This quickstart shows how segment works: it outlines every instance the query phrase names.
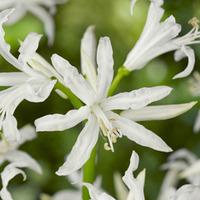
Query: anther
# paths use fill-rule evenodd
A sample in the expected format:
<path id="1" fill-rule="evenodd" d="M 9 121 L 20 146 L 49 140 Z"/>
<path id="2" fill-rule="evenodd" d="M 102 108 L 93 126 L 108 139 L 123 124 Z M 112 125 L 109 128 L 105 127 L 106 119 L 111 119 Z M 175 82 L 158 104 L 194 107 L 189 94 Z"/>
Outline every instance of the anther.
<path id="1" fill-rule="evenodd" d="M 104 148 L 106 151 L 110 151 L 111 149 L 108 143 L 104 143 Z"/>
<path id="2" fill-rule="evenodd" d="M 200 22 L 198 18 L 196 17 L 194 17 L 188 21 L 188 25 L 189 24 L 194 28 L 198 29 L 199 28 L 199 24 Z"/>

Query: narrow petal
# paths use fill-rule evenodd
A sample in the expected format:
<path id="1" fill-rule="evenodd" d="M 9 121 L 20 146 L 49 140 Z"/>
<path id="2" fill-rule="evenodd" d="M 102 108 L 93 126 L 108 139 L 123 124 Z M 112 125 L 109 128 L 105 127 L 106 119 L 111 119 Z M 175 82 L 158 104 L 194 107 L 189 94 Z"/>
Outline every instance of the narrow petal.
<path id="1" fill-rule="evenodd" d="M 3 122 L 3 133 L 6 138 L 9 142 L 19 142 L 21 137 L 20 134 L 20 133 L 17 127 L 17 122 L 16 118 L 12 115 L 7 114 L 6 118 Z"/>
<path id="2" fill-rule="evenodd" d="M 70 174 L 81 168 L 89 158 L 92 151 L 97 142 L 99 133 L 99 127 L 97 121 L 95 117 L 91 115 L 88 120 L 88 121 L 78 137 L 78 138 L 75 144 L 72 149 L 72 150 L 68 156 L 66 161 L 65 162 L 59 169 L 56 173 L 57 175 L 61 176 L 65 176 Z"/>
<path id="3" fill-rule="evenodd" d="M 195 200 L 199 200 L 200 193 L 200 189 L 199 186 L 187 184 L 185 185 L 184 185 L 178 189 L 174 196 L 175 197 L 170 198 L 173 200 L 186 200 L 190 199 Z"/>
<path id="4" fill-rule="evenodd" d="M 59 73 L 56 72 L 52 65 L 48 63 L 45 59 L 36 52 L 35 52 L 31 58 L 31 59 L 28 60 L 28 64 L 34 68 L 34 71 L 38 71 L 39 73 L 44 75 L 46 77 L 50 78 L 55 77 L 60 81 L 61 79 Z"/>
<path id="5" fill-rule="evenodd" d="M 194 176 L 199 174 L 200 172 L 200 160 L 197 161 L 193 164 L 187 168 L 182 172 L 181 171 L 180 177 L 185 178 Z"/>
<path id="6" fill-rule="evenodd" d="M 189 58 L 188 59 L 188 64 L 184 71 L 181 72 L 174 76 L 173 79 L 182 78 L 188 76 L 193 71 L 195 62 L 195 57 L 194 50 L 189 47 L 187 47 L 183 46 L 181 49 L 175 52 L 175 60 L 178 61 L 185 57 Z"/>
<path id="7" fill-rule="evenodd" d="M 113 122 L 114 126 L 118 128 L 122 134 L 129 138 L 130 140 L 134 141 L 140 145 L 148 147 L 158 151 L 167 152 L 169 152 L 173 150 L 158 136 L 151 131 L 147 129 L 143 126 L 132 121 L 128 119 L 120 117 L 115 115 L 115 119 Z"/>
<path id="8" fill-rule="evenodd" d="M 23 168 L 28 168 L 40 174 L 42 173 L 42 170 L 40 166 L 36 160 L 31 157 L 31 156 L 26 153 L 22 151 L 16 150 L 17 151 L 13 151 L 9 152 L 6 156 L 6 159 L 10 162 L 14 163 L 16 167 Z"/>
<path id="9" fill-rule="evenodd" d="M 3 28 L 3 24 L 8 21 L 9 16 L 14 12 L 14 9 L 8 9 L 6 10 L 5 10 L 1 12 L 0 13 L 0 53 L 3 58 L 8 62 L 18 69 L 21 70 L 22 66 L 21 65 L 15 57 L 11 54 L 10 49 L 10 45 L 6 43 L 5 38 L 4 40 L 5 33 Z"/>
<path id="10" fill-rule="evenodd" d="M 178 116 L 186 112 L 192 108 L 197 102 L 192 102 L 190 103 L 181 104 L 173 105 L 168 105 L 152 106 L 148 106 L 138 110 L 131 110 L 123 111 L 120 115 L 124 117 L 130 119 L 134 121 L 141 121 L 160 120 L 164 120 L 173 118 Z"/>
<path id="11" fill-rule="evenodd" d="M 15 11 L 14 12 L 9 18 L 9 19 L 6 23 L 6 25 L 12 25 L 14 24 L 24 17 L 26 13 L 26 10 L 22 4 L 18 4 L 14 5 L 11 5 L 8 7 L 6 8 L 10 8 L 14 7 Z M 12 3 L 14 4 L 14 2 Z"/>
<path id="12" fill-rule="evenodd" d="M 23 62 L 27 62 L 36 52 L 38 48 L 40 40 L 42 36 L 42 35 L 35 33 L 29 33 L 26 37 L 24 41 L 22 42 L 21 43 L 19 50 L 18 50 L 20 54 L 19 57 L 19 59 L 23 61 Z"/>
<path id="13" fill-rule="evenodd" d="M 87 187 L 90 195 L 91 200 L 116 200 L 111 196 L 109 195 L 104 192 L 102 192 L 100 191 L 91 184 L 89 183 L 84 183 L 83 185 Z"/>
<path id="14" fill-rule="evenodd" d="M 84 34 L 84 35 L 81 41 L 81 64 L 82 74 L 87 77 L 88 80 L 95 90 L 96 90 L 96 83 L 97 79 L 96 70 L 96 39 L 94 31 L 95 27 L 93 26 L 89 26 Z"/>
<path id="15" fill-rule="evenodd" d="M 52 57 L 52 62 L 57 71 L 63 76 L 66 87 L 67 87 L 78 97 L 85 103 L 87 104 L 91 104 L 93 101 L 95 97 L 94 91 L 88 81 L 83 78 L 83 77 L 74 66 L 73 66 L 66 60 L 60 56 L 56 54 L 55 53 Z"/>
<path id="16" fill-rule="evenodd" d="M 195 162 L 196 162 L 197 158 L 197 156 L 193 153 L 189 151 L 186 149 L 181 149 L 173 153 L 169 156 L 168 160 L 173 163 L 174 162 L 178 160 L 185 160 L 187 163 L 192 164 Z"/>
<path id="17" fill-rule="evenodd" d="M 126 92 L 115 95 L 106 99 L 102 104 L 103 108 L 106 110 L 126 110 L 130 108 L 136 110 L 142 108 L 151 103 L 156 101 L 160 100 L 169 95 L 169 94 L 172 90 L 172 88 L 165 86 L 156 86 L 158 87 L 144 88 L 140 89 L 131 91 L 132 92 Z"/>
<path id="18" fill-rule="evenodd" d="M 134 199 L 140 200 L 144 200 L 144 193 L 143 189 L 145 176 L 145 173 L 140 174 L 138 178 L 134 178 L 133 173 L 138 167 L 139 162 L 139 158 L 138 154 L 134 151 L 133 151 L 130 159 L 130 163 L 128 168 L 125 173 L 125 174 L 122 178 L 124 182 L 129 189 L 130 191 L 127 200 L 131 200 L 132 198 L 130 197 L 134 197 Z"/>
<path id="19" fill-rule="evenodd" d="M 0 73 L 0 86 L 12 86 L 21 84 L 26 81 L 28 80 L 28 76 L 25 73 L 21 72 L 11 72 L 7 73 Z"/>
<path id="20" fill-rule="evenodd" d="M 20 132 L 20 138 L 19 145 L 20 145 L 28 141 L 30 141 L 36 138 L 36 134 L 35 129 L 34 127 L 28 124 L 29 125 L 26 125 L 19 130 Z"/>
<path id="21" fill-rule="evenodd" d="M 13 198 L 12 198 L 10 193 L 7 189 L 8 184 L 10 180 L 14 178 L 16 176 L 20 174 L 22 175 L 24 180 L 26 179 L 26 177 L 25 173 L 21 170 L 13 166 L 15 165 L 12 164 L 8 164 L 10 165 L 6 166 L 1 174 L 2 184 L 3 186 L 0 192 L 0 196 L 2 199 L 3 200 L 13 200 Z"/>
<path id="22" fill-rule="evenodd" d="M 170 197 L 174 195 L 176 191 L 177 183 L 179 180 L 178 174 L 179 172 L 176 168 L 174 169 L 170 169 L 165 176 L 164 180 L 163 181 L 159 192 L 158 199 L 159 200 L 166 200 L 170 199 Z"/>
<path id="23" fill-rule="evenodd" d="M 106 97 L 107 95 L 107 93 L 112 81 L 114 72 L 113 69 L 114 62 L 113 59 L 113 52 L 111 43 L 109 38 L 107 37 L 105 37 L 100 39 L 97 50 L 97 57 L 98 71 L 97 82 L 97 86 L 98 94 L 99 98 Z"/>
<path id="24" fill-rule="evenodd" d="M 56 83 L 56 80 L 45 80 L 42 84 L 39 79 L 38 81 L 38 83 L 36 79 L 35 82 L 34 80 L 32 85 L 31 82 L 29 84 L 27 83 L 25 99 L 31 102 L 42 102 L 46 100 L 48 98 Z"/>
<path id="25" fill-rule="evenodd" d="M 72 110 L 67 113 L 64 115 L 58 114 L 48 115 L 40 118 L 35 121 L 36 130 L 39 131 L 62 131 L 71 128 L 75 126 L 82 121 L 86 119 L 87 119 L 89 113 L 89 109 L 87 106 L 83 106 L 85 107 L 82 107 L 78 110 Z"/>
<path id="26" fill-rule="evenodd" d="M 45 29 L 45 31 L 48 37 L 48 42 L 51 46 L 53 44 L 55 35 L 55 28 L 53 18 L 45 9 L 39 6 L 31 4 L 30 6 L 27 6 L 27 9 L 42 21 Z"/>

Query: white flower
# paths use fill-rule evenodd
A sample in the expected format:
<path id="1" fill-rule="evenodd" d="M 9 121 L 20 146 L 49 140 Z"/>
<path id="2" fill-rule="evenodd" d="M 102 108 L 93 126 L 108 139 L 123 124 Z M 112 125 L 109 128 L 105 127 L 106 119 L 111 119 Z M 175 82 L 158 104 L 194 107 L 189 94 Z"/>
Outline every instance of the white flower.
<path id="1" fill-rule="evenodd" d="M 82 40 L 81 48 L 82 70 L 84 76 L 86 76 L 86 80 L 68 61 L 57 55 L 52 55 L 52 61 L 54 66 L 63 77 L 65 83 L 72 92 L 83 101 L 86 105 L 77 110 L 70 111 L 64 115 L 59 114 L 47 115 L 35 121 L 37 131 L 62 131 L 73 127 L 82 121 L 88 120 L 85 126 L 81 132 L 72 150 L 63 166 L 57 172 L 58 175 L 67 175 L 81 168 L 89 158 L 92 150 L 98 139 L 99 131 L 101 131 L 103 138 L 107 141 L 105 144 L 105 149 L 114 151 L 113 145 L 120 137 L 125 136 L 139 144 L 160 151 L 169 152 L 171 150 L 162 139 L 152 132 L 141 125 L 115 113 L 111 110 L 123 110 L 132 109 L 132 110 L 144 112 L 145 106 L 151 103 L 159 100 L 165 97 L 171 92 L 171 87 L 163 86 L 148 88 L 144 88 L 128 92 L 118 94 L 111 97 L 106 97 L 113 78 L 113 61 L 111 44 L 109 38 L 105 37 L 100 39 L 97 51 L 97 63 L 98 67 L 96 72 L 95 51 L 96 53 L 95 42 L 95 38 L 93 30 L 93 27 L 89 27 L 86 32 Z M 169 113 L 165 107 L 159 107 L 159 112 L 157 109 L 149 118 L 159 119 L 163 115 L 162 108 L 166 113 L 165 119 L 173 117 L 184 112 L 193 106 L 194 102 L 188 104 L 166 107 L 170 109 Z M 143 117 L 146 119 L 146 113 Z"/>
<path id="2" fill-rule="evenodd" d="M 161 0 L 151 0 L 150 8 L 149 9 L 147 19 L 142 33 L 139 39 L 133 49 L 129 53 L 123 65 L 129 70 L 135 70 L 143 68 L 148 62 L 158 56 L 171 51 L 175 51 L 175 60 L 178 61 L 185 57 L 189 58 L 188 59 L 188 64 L 185 70 L 173 77 L 176 78 L 181 78 L 189 75 L 192 71 L 194 66 L 195 60 L 194 51 L 188 46 L 193 44 L 200 43 L 199 39 L 200 35 L 198 21 L 195 17 L 190 22 L 193 26 L 190 32 L 183 36 L 178 36 L 181 30 L 181 25 L 177 24 L 173 16 L 168 17 L 165 21 L 160 21 L 164 13 L 164 9 L 160 7 L 164 2 Z"/>
<path id="3" fill-rule="evenodd" d="M 17 149 L 22 144 L 27 141 L 33 140 L 36 137 L 35 130 L 32 126 L 27 125 L 21 129 L 20 128 L 21 137 L 20 141 L 14 144 L 15 143 L 9 143 L 4 137 L 0 142 L 0 164 L 3 164 L 6 160 L 7 162 L 11 163 L 6 166 L 1 174 L 2 184 L 2 188 L 0 192 L 0 197 L 4 200 L 12 200 L 12 198 L 7 188 L 9 181 L 19 174 L 22 174 L 25 180 L 26 176 L 25 173 L 20 169 L 18 168 L 29 168 L 41 174 L 42 172 L 40 165 L 29 155 L 23 151 Z"/>
<path id="4" fill-rule="evenodd" d="M 139 162 L 139 158 L 137 153 L 133 151 L 133 152 L 130 159 L 130 164 L 122 179 L 123 179 L 123 181 L 127 187 L 129 191 L 129 192 L 126 197 L 122 200 L 144 200 L 144 191 L 145 173 L 145 169 L 139 173 L 137 177 L 135 178 L 132 173 L 136 170 L 137 170 Z M 91 200 L 113 200 L 115 199 L 111 196 L 105 193 L 100 191 L 95 187 L 92 185 L 88 183 L 84 183 L 84 185 L 88 188 Z"/>
<path id="5" fill-rule="evenodd" d="M 48 36 L 49 44 L 52 44 L 54 40 L 54 32 L 55 30 L 53 16 L 51 16 L 55 13 L 56 9 L 56 4 L 58 4 L 66 2 L 66 0 L 27 0 L 0 0 L 0 10 L 4 10 L 10 8 L 15 8 L 15 12 L 14 13 L 10 18 L 7 24 L 13 24 L 15 23 L 25 16 L 26 13 L 29 12 L 36 16 L 38 18 L 43 22 L 44 28 L 47 35 Z M 47 9 L 44 8 L 46 7 Z"/>
<path id="6" fill-rule="evenodd" d="M 181 149 L 172 154 L 169 158 L 167 163 L 162 166 L 163 169 L 167 169 L 168 171 L 166 175 L 162 184 L 158 200 L 168 200 L 175 194 L 177 186 L 184 177 L 187 181 L 187 182 L 193 185 L 200 185 L 200 172 L 199 167 L 200 165 L 196 156 L 191 152 L 185 149 Z"/>
<path id="7" fill-rule="evenodd" d="M 52 80 L 52 77 L 56 77 L 57 79 L 61 79 L 60 75 L 58 75 L 52 66 L 38 54 L 36 53 L 39 43 L 41 36 L 35 33 L 30 33 L 21 44 L 19 49 L 19 53 L 18 59 L 13 56 L 10 52 L 10 47 L 5 41 L 4 37 L 5 33 L 2 26 L 7 21 L 13 10 L 6 10 L 0 13 L 0 55 L 18 70 L 21 72 L 16 72 L 0 73 L 0 86 L 6 86 L 10 88 L 0 91 L 0 129 L 4 129 L 2 131 L 9 141 L 14 141 L 19 140 L 20 136 L 17 127 L 17 121 L 13 115 L 16 108 L 23 100 L 27 100 L 31 102 L 41 102 L 45 100 L 50 94 L 57 80 Z"/>

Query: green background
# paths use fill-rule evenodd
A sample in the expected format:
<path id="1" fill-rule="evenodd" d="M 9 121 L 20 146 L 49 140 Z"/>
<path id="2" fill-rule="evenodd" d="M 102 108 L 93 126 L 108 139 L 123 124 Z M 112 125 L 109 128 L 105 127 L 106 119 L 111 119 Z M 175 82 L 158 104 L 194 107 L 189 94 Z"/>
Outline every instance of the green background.
<path id="1" fill-rule="evenodd" d="M 126 56 L 137 40 L 141 32 L 146 19 L 149 2 L 148 0 L 139 0 L 134 10 L 134 15 L 130 16 L 129 0 L 71 0 L 67 3 L 58 7 L 55 17 L 56 33 L 54 46 L 48 47 L 45 35 L 40 44 L 38 52 L 42 55 L 50 62 L 50 58 L 53 53 L 57 53 L 67 59 L 75 66 L 80 67 L 80 44 L 81 38 L 86 28 L 90 25 L 95 25 L 97 37 L 104 36 L 110 36 L 114 51 L 115 69 L 123 64 Z M 81 125 L 77 127 L 63 132 L 55 133 L 39 133 L 37 139 L 22 146 L 25 151 L 30 153 L 41 165 L 44 171 L 42 177 L 28 170 L 28 178 L 26 182 L 22 182 L 21 176 L 12 181 L 9 187 L 13 194 L 16 200 L 30 200 L 39 199 L 39 194 L 44 193 L 53 194 L 62 189 L 72 188 L 65 177 L 58 177 L 54 173 L 63 162 L 64 158 L 70 151 L 81 129 Z M 133 142 L 125 138 L 119 140 L 115 147 L 115 153 L 108 152 L 103 149 L 103 143 L 101 139 L 99 140 L 98 161 L 96 168 L 97 174 L 102 177 L 103 187 L 108 193 L 115 195 L 113 180 L 113 173 L 119 171 L 122 175 L 127 168 L 132 150 L 135 150 L 140 155 L 140 164 L 139 171 L 146 167 L 147 173 L 145 187 L 145 195 L 147 200 L 155 200 L 165 173 L 160 169 L 160 165 L 165 162 L 168 154 L 157 152 L 148 148 L 142 147 Z M 184 103 L 197 99 L 190 94 L 188 81 L 191 77 L 179 80 L 172 80 L 172 77 L 177 73 L 183 70 L 187 63 L 186 59 L 176 64 L 173 58 L 173 53 L 169 53 L 155 59 L 141 70 L 132 72 L 130 76 L 123 80 L 120 85 L 117 91 L 128 91 L 146 86 L 167 85 L 174 88 L 173 93 L 159 104 L 170 103 Z M 142 123 L 147 127 L 159 135 L 175 150 L 182 148 L 187 148 L 200 156 L 200 134 L 193 134 L 193 125 L 199 107 L 198 103 L 192 110 L 172 120 Z M 33 123 L 35 119 L 41 116 L 52 113 L 65 113 L 72 108 L 69 102 L 52 93 L 48 100 L 43 103 L 39 104 L 24 102 L 17 108 L 15 115 L 18 120 L 19 127 L 29 123 Z M 165 16 L 166 17 L 172 14 L 176 17 L 177 22 L 183 26 L 182 35 L 191 29 L 187 21 L 194 16 L 199 17 L 200 13 L 200 0 L 165 0 L 164 7 L 166 11 Z M 36 32 L 43 33 L 43 25 L 39 20 L 30 14 L 27 14 L 22 20 L 12 26 L 6 27 L 6 40 L 11 44 L 13 53 L 17 55 L 17 50 L 19 46 L 18 40 L 23 40 L 26 35 L 30 32 Z M 0 59 L 0 72 L 16 70 L 2 59 Z M 200 49 L 197 44 L 194 48 L 196 53 L 196 62 L 195 71 L 199 69 Z"/>

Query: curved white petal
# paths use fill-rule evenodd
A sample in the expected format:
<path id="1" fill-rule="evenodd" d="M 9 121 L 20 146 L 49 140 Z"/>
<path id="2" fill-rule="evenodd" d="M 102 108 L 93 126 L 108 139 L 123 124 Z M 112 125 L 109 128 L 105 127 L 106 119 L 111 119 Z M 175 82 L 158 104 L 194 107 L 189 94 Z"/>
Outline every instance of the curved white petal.
<path id="1" fill-rule="evenodd" d="M 93 26 L 89 26 L 84 34 L 82 39 L 81 42 L 81 65 L 82 73 L 88 80 L 94 89 L 96 90 L 96 83 L 97 79 L 96 68 L 96 37 L 94 31 L 95 27 Z"/>
<path id="2" fill-rule="evenodd" d="M 89 183 L 83 183 L 84 186 L 86 186 L 89 192 L 91 200 L 116 200 L 111 196 L 109 195 L 104 192 L 99 191 L 98 189 L 91 184 Z"/>
<path id="3" fill-rule="evenodd" d="M 26 85 L 26 89 L 27 89 L 25 97 L 25 99 L 31 102 L 42 102 L 46 100 L 48 98 L 56 83 L 56 80 L 45 80 L 42 84 L 39 79 L 37 83 L 37 79 L 33 81 L 33 83 L 30 82 L 30 83 Z"/>
<path id="4" fill-rule="evenodd" d="M 195 175 L 199 175 L 200 171 L 200 160 L 197 161 L 193 164 L 187 168 L 182 172 L 181 172 L 180 176 L 183 178 L 191 177 Z"/>
<path id="5" fill-rule="evenodd" d="M 189 47 L 183 46 L 181 49 L 176 51 L 175 54 L 175 60 L 178 61 L 185 57 L 189 58 L 188 59 L 188 64 L 184 71 L 181 72 L 174 76 L 173 79 L 186 77 L 187 76 L 193 71 L 195 63 L 195 57 L 194 50 Z"/>
<path id="6" fill-rule="evenodd" d="M 118 116 L 115 115 L 115 119 L 113 122 L 114 126 L 120 130 L 120 132 L 131 140 L 134 141 L 140 145 L 148 147 L 158 151 L 167 152 L 169 152 L 173 150 L 158 136 L 151 131 L 147 129 L 143 126 L 132 121 L 128 119 Z"/>
<path id="7" fill-rule="evenodd" d="M 40 118 L 35 121 L 36 130 L 39 131 L 62 131 L 70 128 L 73 127 L 79 123 L 87 118 L 89 114 L 90 109 L 86 106 L 82 107 L 78 110 L 72 110 L 65 114 L 66 115 L 56 114 L 48 115 Z"/>
<path id="8" fill-rule="evenodd" d="M 37 71 L 41 74 L 42 74 L 47 77 L 49 78 L 56 77 L 59 81 L 61 80 L 60 76 L 55 70 L 52 66 L 52 65 L 47 62 L 44 58 L 37 53 L 35 51 L 35 53 L 28 62 L 31 67 L 32 65 L 32 68 L 36 71 Z"/>
<path id="9" fill-rule="evenodd" d="M 200 189 L 199 186 L 198 186 L 187 184 L 188 185 L 183 185 L 183 186 L 179 188 L 175 194 L 170 200 L 190 200 L 188 199 L 195 200 L 199 200 L 200 193 Z"/>
<path id="10" fill-rule="evenodd" d="M 175 169 L 170 169 L 167 173 L 162 183 L 160 191 L 159 190 L 158 200 L 169 200 L 169 197 L 173 195 L 175 193 L 177 184 L 179 179 L 179 169 L 178 171 L 175 167 Z"/>
<path id="11" fill-rule="evenodd" d="M 13 200 L 13 199 L 10 193 L 7 189 L 8 184 L 10 180 L 14 178 L 16 176 L 20 174 L 22 175 L 24 180 L 26 179 L 26 177 L 25 173 L 21 170 L 17 168 L 12 164 L 8 164 L 10 165 L 6 166 L 1 174 L 2 184 L 3 186 L 0 192 L 0 196 L 2 199 L 3 200 Z"/>
<path id="12" fill-rule="evenodd" d="M 125 173 L 125 174 L 122 179 L 123 179 L 124 182 L 129 189 L 130 191 L 127 200 L 131 200 L 131 197 L 135 197 L 133 198 L 139 200 L 144 200 L 144 191 L 143 191 L 145 175 L 145 171 L 144 171 L 136 178 L 134 178 L 133 173 L 138 167 L 139 162 L 139 158 L 138 154 L 134 151 L 133 151 L 130 159 L 130 163 L 128 168 Z"/>
<path id="13" fill-rule="evenodd" d="M 91 115 L 88 120 L 88 121 L 78 137 L 78 138 L 75 144 L 72 149 L 72 150 L 68 156 L 66 161 L 65 162 L 59 169 L 56 173 L 57 175 L 61 176 L 65 176 L 70 174 L 81 168 L 89 158 L 92 151 L 97 142 L 99 133 L 99 127 L 97 121 L 97 119 L 93 116 Z"/>
<path id="14" fill-rule="evenodd" d="M 113 58 L 113 52 L 111 43 L 109 38 L 107 37 L 102 37 L 104 38 L 100 38 L 97 50 L 97 61 L 98 67 L 97 72 L 98 70 L 97 82 L 97 86 L 98 98 L 102 98 L 107 96 L 107 93 L 112 81 L 114 72 L 113 67 L 114 63 Z"/>
<path id="15" fill-rule="evenodd" d="M 11 15 L 6 23 L 6 24 L 11 25 L 12 25 L 24 17 L 26 13 L 26 10 L 23 5 L 19 3 L 15 5 L 13 5 L 6 8 L 12 8 L 14 6 L 15 12 Z"/>
<path id="16" fill-rule="evenodd" d="M 21 72 L 9 72 L 7 73 L 0 73 L 0 86 L 12 86 L 21 84 L 28 80 L 28 77 L 25 73 Z"/>
<path id="17" fill-rule="evenodd" d="M 132 110 L 132 109 L 125 111 L 123 111 L 120 115 L 126 118 L 130 119 L 134 121 L 141 121 L 160 120 L 164 120 L 173 118 L 178 116 L 186 112 L 192 108 L 197 102 L 192 102 L 190 103 L 181 104 L 173 105 L 167 105 L 149 106 L 145 107 L 138 110 Z"/>
<path id="18" fill-rule="evenodd" d="M 196 162 L 197 158 L 195 154 L 191 152 L 186 149 L 181 149 L 171 154 L 168 159 L 170 162 L 174 162 L 178 160 L 182 160 L 181 159 L 186 161 L 187 163 L 192 164 L 195 162 Z"/>
<path id="19" fill-rule="evenodd" d="M 29 7 L 27 4 L 27 9 L 42 21 L 45 29 L 45 31 L 48 37 L 48 41 L 50 45 L 52 45 L 54 41 L 55 33 L 54 34 L 55 30 L 55 26 L 54 23 L 53 18 L 45 9 L 41 7 L 36 5 L 37 4 L 31 4 Z"/>
<path id="20" fill-rule="evenodd" d="M 36 52 L 38 48 L 40 40 L 42 36 L 42 35 L 32 32 L 33 33 L 29 33 L 21 44 L 19 50 L 18 50 L 20 54 L 19 56 L 19 60 L 21 60 L 23 62 L 27 62 Z"/>
<path id="21" fill-rule="evenodd" d="M 37 161 L 32 158 L 31 156 L 24 152 L 23 151 L 15 150 L 16 151 L 12 151 L 7 154 L 6 157 L 7 160 L 15 165 L 15 167 L 24 168 L 28 168 L 40 174 L 42 173 L 42 170 L 40 166 L 37 162 Z"/>
<path id="22" fill-rule="evenodd" d="M 20 138 L 19 145 L 20 145 L 28 141 L 30 141 L 36 138 L 37 134 L 36 136 L 35 128 L 31 125 L 30 124 L 26 125 L 21 128 L 20 127 L 19 133 L 20 131 Z"/>
<path id="23" fill-rule="evenodd" d="M 57 71 L 63 76 L 66 87 L 67 87 L 78 97 L 85 103 L 89 105 L 90 104 L 92 103 L 95 97 L 94 91 L 88 81 L 83 78 L 83 77 L 74 66 L 73 66 L 66 60 L 60 56 L 56 54 L 55 53 L 52 57 L 52 62 Z"/>
<path id="24" fill-rule="evenodd" d="M 21 138 L 20 133 L 17 127 L 17 121 L 15 117 L 13 115 L 7 114 L 6 118 L 3 122 L 3 133 L 6 138 L 9 142 L 19 142 Z"/>
<path id="25" fill-rule="evenodd" d="M 151 103 L 156 101 L 160 100 L 169 95 L 169 94 L 172 90 L 172 88 L 165 86 L 156 86 L 158 87 L 143 88 L 136 90 L 134 90 L 130 92 L 126 92 L 115 95 L 111 97 L 106 98 L 102 104 L 102 106 L 104 109 L 105 110 L 125 110 L 130 108 L 135 110 L 138 109 L 142 108 Z"/>
<path id="26" fill-rule="evenodd" d="M 3 24 L 8 21 L 9 17 L 14 11 L 14 9 L 8 9 L 6 10 L 5 10 L 1 12 L 0 13 L 0 53 L 3 58 L 8 62 L 18 69 L 21 70 L 22 67 L 18 60 L 10 53 L 10 45 L 6 43 L 5 38 L 4 40 L 5 33 L 3 28 Z"/>

